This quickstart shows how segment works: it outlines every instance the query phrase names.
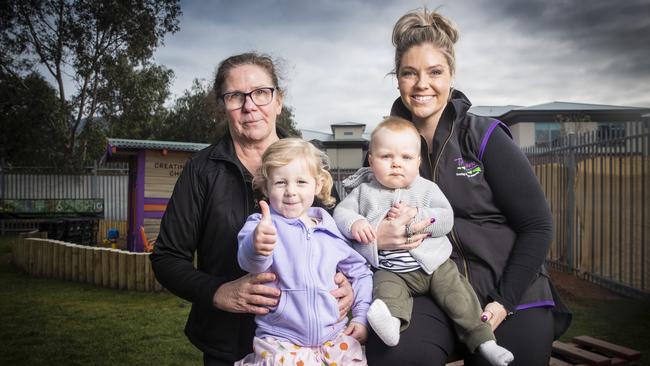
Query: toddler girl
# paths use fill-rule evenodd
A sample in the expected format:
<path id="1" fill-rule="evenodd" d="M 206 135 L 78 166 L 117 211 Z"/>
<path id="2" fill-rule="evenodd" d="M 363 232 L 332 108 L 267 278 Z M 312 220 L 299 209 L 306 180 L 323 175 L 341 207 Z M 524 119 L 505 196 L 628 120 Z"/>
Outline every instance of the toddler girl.
<path id="1" fill-rule="evenodd" d="M 367 365 L 360 343 L 367 338 L 366 315 L 370 304 L 372 289 L 372 275 L 363 257 L 350 247 L 329 213 L 322 208 L 311 207 L 316 196 L 325 206 L 332 206 L 335 200 L 331 196 L 332 179 L 326 168 L 327 156 L 308 142 L 295 138 L 286 138 L 273 143 L 262 156 L 262 165 L 254 179 L 254 184 L 268 199 L 270 206 L 260 200 L 261 214 L 251 214 L 238 236 L 239 246 L 238 261 L 242 269 L 252 273 L 274 272 L 278 279 L 276 285 L 281 291 L 280 302 L 268 314 L 256 316 L 257 329 L 253 345 L 254 352 L 234 365 Z M 351 281 L 355 296 L 352 308 L 352 320 L 340 319 L 337 301 L 329 292 L 336 288 L 334 277 L 339 270 Z"/>

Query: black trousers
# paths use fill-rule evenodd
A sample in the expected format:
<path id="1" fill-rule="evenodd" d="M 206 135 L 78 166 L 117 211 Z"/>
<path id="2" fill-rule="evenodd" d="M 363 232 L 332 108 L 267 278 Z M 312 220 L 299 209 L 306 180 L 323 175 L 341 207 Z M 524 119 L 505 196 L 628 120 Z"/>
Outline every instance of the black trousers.
<path id="1" fill-rule="evenodd" d="M 230 361 L 226 361 L 221 359 L 218 359 L 206 353 L 203 353 L 203 356 L 204 366 L 232 366 L 234 362 Z"/>
<path id="2" fill-rule="evenodd" d="M 204 366 L 232 366 L 237 361 L 243 358 L 250 353 L 253 352 L 252 346 L 256 327 L 253 315 L 245 315 L 239 314 L 241 320 L 238 328 L 229 330 L 224 328 L 223 332 L 229 332 L 234 337 L 238 337 L 237 348 L 231 357 L 225 357 L 218 358 L 205 352 L 203 354 Z M 228 358 L 235 358 L 229 360 Z"/>
<path id="3" fill-rule="evenodd" d="M 402 365 L 422 366 L 445 365 L 448 357 L 453 353 L 464 357 L 466 366 L 480 366 L 490 364 L 477 354 L 472 354 L 458 341 L 451 321 L 429 296 L 419 296 L 414 299 L 413 313 L 410 326 L 401 334 L 399 344 L 395 347 L 387 347 L 371 330 L 366 347 L 366 353 L 369 365 L 375 366 Z M 507 319 L 496 329 L 495 334 L 498 344 L 508 349 L 514 356 L 514 362 L 510 366 L 524 365 L 529 366 L 546 366 L 549 362 L 553 337 L 553 316 L 550 308 L 533 308 L 519 311 Z"/>

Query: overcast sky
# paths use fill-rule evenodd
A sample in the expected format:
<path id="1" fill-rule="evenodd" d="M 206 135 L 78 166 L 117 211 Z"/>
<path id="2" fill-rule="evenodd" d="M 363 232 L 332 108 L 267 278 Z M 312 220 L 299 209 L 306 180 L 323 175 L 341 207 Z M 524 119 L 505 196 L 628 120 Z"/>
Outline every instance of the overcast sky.
<path id="1" fill-rule="evenodd" d="M 367 124 L 367 133 L 388 113 L 391 103 L 398 95 L 395 78 L 387 74 L 392 70 L 394 53 L 390 38 L 393 24 L 406 11 L 425 5 L 432 10 L 436 8 L 458 24 L 461 36 L 456 48 L 457 72 L 454 85 L 468 96 L 474 105 L 517 105 L 528 106 L 554 101 L 650 107 L 650 0 L 526 0 L 387 1 L 353 0 L 344 1 L 270 0 L 231 1 L 227 0 L 181 0 L 180 31 L 165 38 L 165 45 L 156 50 L 155 61 L 175 71 L 172 93 L 177 96 L 190 87 L 194 78 L 210 82 L 219 61 L 233 54 L 254 50 L 282 59 L 284 83 L 287 93 L 285 104 L 292 107 L 299 128 L 330 132 L 330 124 L 350 121 Z"/>

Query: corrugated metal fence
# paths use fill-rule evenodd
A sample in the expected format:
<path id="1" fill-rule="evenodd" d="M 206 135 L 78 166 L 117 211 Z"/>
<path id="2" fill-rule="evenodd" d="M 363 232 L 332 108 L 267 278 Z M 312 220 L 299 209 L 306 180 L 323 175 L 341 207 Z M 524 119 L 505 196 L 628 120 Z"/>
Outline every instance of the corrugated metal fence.
<path id="1" fill-rule="evenodd" d="M 73 175 L 69 174 L 61 175 L 48 168 L 37 169 L 33 168 L 1 168 L 0 173 L 0 199 L 95 199 L 99 198 L 104 199 L 104 220 L 127 221 L 128 185 L 128 165 L 124 163 L 110 163 L 87 169 L 90 173 Z"/>
<path id="2" fill-rule="evenodd" d="M 565 136 L 552 147 L 524 149 L 540 180 L 552 210 L 555 224 L 555 236 L 548 259 L 549 264 L 559 269 L 573 272 L 582 277 L 628 295 L 650 299 L 650 185 L 650 122 L 626 123 L 625 133 L 605 131 Z"/>
<path id="3" fill-rule="evenodd" d="M 104 218 L 99 223 L 97 239 L 102 242 L 109 228 L 117 228 L 123 237 L 127 231 L 128 191 L 128 163 L 121 163 L 109 163 L 87 168 L 84 174 L 62 174 L 51 168 L 14 168 L 0 167 L 0 199 L 103 199 L 104 207 Z M 2 221 L 1 231 L 9 230 L 15 226 L 14 230 L 29 226 Z M 23 221 L 27 224 L 28 220 L 13 220 L 17 221 Z"/>

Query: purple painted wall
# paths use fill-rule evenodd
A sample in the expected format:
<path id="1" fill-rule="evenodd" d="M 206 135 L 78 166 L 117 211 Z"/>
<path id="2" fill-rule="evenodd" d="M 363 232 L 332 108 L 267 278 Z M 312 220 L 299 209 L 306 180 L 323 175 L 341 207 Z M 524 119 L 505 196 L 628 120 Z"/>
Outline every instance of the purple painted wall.
<path id="1" fill-rule="evenodd" d="M 144 223 L 144 206 L 145 162 L 145 150 L 140 150 L 137 154 L 137 160 L 135 188 L 135 207 L 134 211 L 136 216 L 133 221 L 135 225 L 131 228 L 134 240 L 133 243 L 129 243 L 130 247 L 129 250 L 135 252 L 144 252 L 144 245 L 140 233 L 140 227 L 142 227 Z"/>

